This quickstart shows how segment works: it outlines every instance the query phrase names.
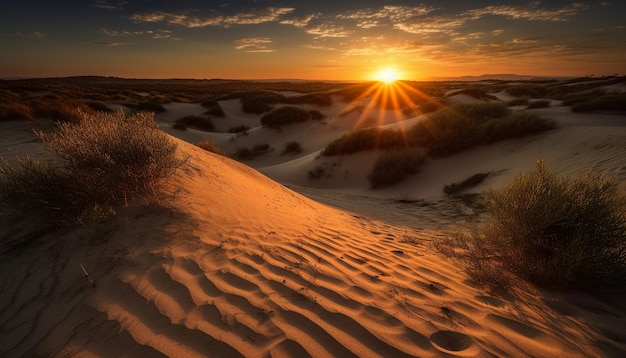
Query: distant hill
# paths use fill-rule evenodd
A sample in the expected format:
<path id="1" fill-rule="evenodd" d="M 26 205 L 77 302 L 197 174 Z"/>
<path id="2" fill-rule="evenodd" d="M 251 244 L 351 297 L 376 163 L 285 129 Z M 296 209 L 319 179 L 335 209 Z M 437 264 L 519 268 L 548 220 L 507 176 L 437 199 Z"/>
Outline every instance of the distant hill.
<path id="1" fill-rule="evenodd" d="M 472 81 L 495 80 L 505 80 L 509 81 L 522 80 L 535 80 L 558 79 L 563 79 L 572 78 L 574 77 L 562 76 L 537 76 L 527 75 L 505 74 L 482 74 L 484 75 L 470 76 L 446 77 L 430 77 L 425 80 L 432 81 Z"/>

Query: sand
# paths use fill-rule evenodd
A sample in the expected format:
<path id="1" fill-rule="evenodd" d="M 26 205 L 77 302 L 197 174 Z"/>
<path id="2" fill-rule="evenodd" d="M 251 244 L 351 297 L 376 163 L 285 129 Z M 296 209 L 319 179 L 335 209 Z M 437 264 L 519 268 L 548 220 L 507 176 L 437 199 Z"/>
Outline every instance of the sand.
<path id="1" fill-rule="evenodd" d="M 565 174 L 579 174 L 590 168 L 616 177 L 622 185 L 626 182 L 626 136 L 624 116 L 605 114 L 574 114 L 562 107 L 536 110 L 558 121 L 561 128 L 540 136 L 483 147 L 431 162 L 420 173 L 388 189 L 371 191 L 365 178 L 375 152 L 330 160 L 340 161 L 331 177 L 311 182 L 305 172 L 327 159 L 317 158 L 326 138 L 333 139 L 360 121 L 359 113 L 339 117 L 343 105 L 321 109 L 329 116 L 324 123 L 304 123 L 277 133 L 254 125 L 256 119 L 227 104 L 223 106 L 236 125 L 251 123 L 250 135 L 231 141 L 227 135 L 174 130 L 167 126 L 177 116 L 176 108 L 190 115 L 203 109 L 190 105 L 170 106 L 169 117 L 160 119 L 163 129 L 186 140 L 177 139 L 179 157 L 188 159 L 164 185 L 155 202 L 139 202 L 120 209 L 114 221 L 55 232 L 40 231 L 36 222 L 2 221 L 0 232 L 5 240 L 29 239 L 31 243 L 3 253 L 0 269 L 0 356 L 105 357 L 351 357 L 531 356 L 540 357 L 618 357 L 626 355 L 626 299 L 618 294 L 594 295 L 578 291 L 556 292 L 521 283 L 509 291 L 485 290 L 472 282 L 458 263 L 442 256 L 432 246 L 433 241 L 462 227 L 469 215 L 467 206 L 443 196 L 442 186 L 480 172 L 497 172 L 475 191 L 501 187 L 517 172 L 532 168 L 536 159 L 543 158 L 548 167 Z M 294 137 L 302 141 L 305 151 L 296 157 L 281 158 L 278 149 L 265 158 L 243 164 L 205 151 L 188 143 L 209 138 L 235 145 L 269 141 L 275 148 Z M 27 124 L 0 123 L 1 155 L 42 151 L 27 136 Z"/>

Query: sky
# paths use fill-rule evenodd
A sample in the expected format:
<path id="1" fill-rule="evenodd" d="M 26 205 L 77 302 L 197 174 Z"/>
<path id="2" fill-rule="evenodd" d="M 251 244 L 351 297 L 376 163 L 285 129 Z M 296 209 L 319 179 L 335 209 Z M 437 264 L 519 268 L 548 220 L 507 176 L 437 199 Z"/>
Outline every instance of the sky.
<path id="1" fill-rule="evenodd" d="M 512 74 L 540 76 L 626 75 L 626 0 L 590 1 L 477 1 L 457 0 L 435 1 L 350 1 L 328 0 L 304 1 L 282 0 L 80 0 L 66 1 L 44 0 L 0 0 L 0 77 L 49 77 L 91 75 L 139 78 L 373 80 L 383 68 L 393 67 L 401 79 L 411 80 L 485 74 Z"/>

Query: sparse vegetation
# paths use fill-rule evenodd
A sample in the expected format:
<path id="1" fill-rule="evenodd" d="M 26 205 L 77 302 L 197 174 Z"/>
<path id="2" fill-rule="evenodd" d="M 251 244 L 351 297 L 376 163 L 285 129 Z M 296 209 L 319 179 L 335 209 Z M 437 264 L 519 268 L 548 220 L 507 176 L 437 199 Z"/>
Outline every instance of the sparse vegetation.
<path id="1" fill-rule="evenodd" d="M 525 96 L 532 98 L 543 98 L 547 96 L 548 90 L 546 86 L 541 84 L 534 84 L 528 83 L 530 84 L 520 84 L 505 88 L 505 92 L 512 96 L 517 97 Z"/>
<path id="2" fill-rule="evenodd" d="M 402 132 L 393 130 L 388 130 L 376 128 L 369 128 L 367 129 L 357 130 L 346 134 L 330 143 L 326 147 L 322 152 L 324 156 L 347 155 L 366 150 L 381 149 L 389 150 L 401 148 L 407 146 L 405 138 Z"/>
<path id="3" fill-rule="evenodd" d="M 187 115 L 189 116 L 182 117 L 176 120 L 175 124 L 173 126 L 174 129 L 184 130 L 189 127 L 204 131 L 211 132 L 215 131 L 215 127 L 211 119 L 207 117 L 205 117 L 194 115 Z"/>
<path id="4" fill-rule="evenodd" d="M 445 194 L 450 195 L 456 195 L 467 189 L 478 185 L 484 181 L 491 173 L 477 173 L 460 182 L 447 185 L 445 185 L 443 190 Z"/>
<path id="5" fill-rule="evenodd" d="M 531 109 L 544 108 L 550 107 L 551 103 L 549 100 L 536 100 L 529 103 L 528 102 L 527 109 Z"/>
<path id="6" fill-rule="evenodd" d="M 572 111 L 577 112 L 602 111 L 626 111 L 626 93 L 609 93 L 598 96 L 595 96 L 586 100 L 577 102 L 571 105 Z"/>
<path id="7" fill-rule="evenodd" d="M 271 112 L 261 117 L 261 124 L 269 128 L 279 129 L 283 126 L 299 122 L 304 122 L 310 118 L 310 113 L 307 111 L 298 107 L 292 106 L 285 106 L 274 110 Z"/>
<path id="8" fill-rule="evenodd" d="M 266 154 L 271 150 L 270 144 L 256 144 L 252 149 L 248 148 L 238 148 L 235 153 L 234 157 L 240 160 L 251 160 L 258 156 Z"/>
<path id="9" fill-rule="evenodd" d="M 291 141 L 287 143 L 286 142 L 285 147 L 281 153 L 281 155 L 285 155 L 290 154 L 296 155 L 302 153 L 303 149 L 299 142 Z"/>
<path id="10" fill-rule="evenodd" d="M 442 246 L 445 252 L 464 261 L 469 274 L 478 281 L 490 284 L 503 284 L 506 272 L 511 277 L 518 276 L 538 284 L 551 287 L 608 287 L 626 284 L 626 196 L 613 181 L 591 172 L 575 178 L 560 177 L 549 172 L 540 161 L 533 172 L 519 175 L 502 192 L 493 192 L 487 203 L 488 221 L 468 235 L 461 234 L 451 238 Z"/>
<path id="11" fill-rule="evenodd" d="M 111 205 L 153 192 L 159 180 L 170 174 L 180 163 L 175 156 L 176 146 L 165 133 L 159 130 L 152 113 L 140 113 L 129 116 L 120 111 L 112 114 L 100 112 L 90 114 L 79 112 L 81 120 L 76 123 L 60 122 L 57 126 L 57 131 L 49 134 L 38 132 L 38 137 L 58 154 L 58 159 L 42 162 L 26 158 L 13 163 L 3 160 L 0 170 L 4 175 L 0 179 L 0 197 L 3 206 L 24 213 L 34 212 L 47 215 L 54 220 L 69 222 L 75 221 L 85 212 L 93 208 Z"/>
<path id="12" fill-rule="evenodd" d="M 219 155 L 228 157 L 228 154 L 219 147 L 215 142 L 209 140 L 206 140 L 196 143 L 196 146 L 208 151 Z"/>
<path id="13" fill-rule="evenodd" d="M 0 103 L 0 121 L 17 120 L 22 119 L 29 120 L 33 119 L 31 111 L 29 107 L 21 103 L 13 101 L 14 102 L 6 102 Z"/>
<path id="14" fill-rule="evenodd" d="M 133 106 L 133 109 L 138 112 L 148 112 L 161 113 L 166 112 L 166 110 L 161 103 L 156 102 L 152 102 L 148 101 L 150 102 L 141 102 Z"/>
<path id="15" fill-rule="evenodd" d="M 203 107 L 207 108 L 205 114 L 216 117 L 224 117 L 225 115 L 224 111 L 223 110 L 218 102 L 214 100 L 207 100 L 200 102 Z"/>
<path id="16" fill-rule="evenodd" d="M 529 101 L 529 97 L 527 96 L 523 96 L 515 98 L 514 98 L 508 101 L 507 104 L 509 106 L 524 106 L 528 105 Z"/>
<path id="17" fill-rule="evenodd" d="M 326 169 L 321 166 L 317 166 L 313 169 L 308 171 L 307 173 L 307 177 L 311 180 L 319 180 L 326 175 Z"/>
<path id="18" fill-rule="evenodd" d="M 231 133 L 240 133 L 246 135 L 250 127 L 246 125 L 240 125 L 238 126 L 232 127 L 228 129 L 228 132 Z"/>
<path id="19" fill-rule="evenodd" d="M 422 153 L 415 149 L 403 149 L 381 152 L 374 164 L 373 170 L 368 177 L 372 188 L 381 188 L 398 182 L 408 175 L 417 173 L 420 167 L 425 161 L 425 157 Z"/>

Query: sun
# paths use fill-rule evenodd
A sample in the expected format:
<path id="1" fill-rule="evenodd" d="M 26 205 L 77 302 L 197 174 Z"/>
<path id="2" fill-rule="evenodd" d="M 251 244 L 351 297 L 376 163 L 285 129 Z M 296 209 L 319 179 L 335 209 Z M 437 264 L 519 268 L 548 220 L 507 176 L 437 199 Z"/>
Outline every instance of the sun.
<path id="1" fill-rule="evenodd" d="M 398 73 L 396 69 L 391 67 L 387 67 L 380 70 L 376 75 L 376 79 L 379 81 L 389 84 L 394 82 L 399 79 L 398 78 Z"/>

